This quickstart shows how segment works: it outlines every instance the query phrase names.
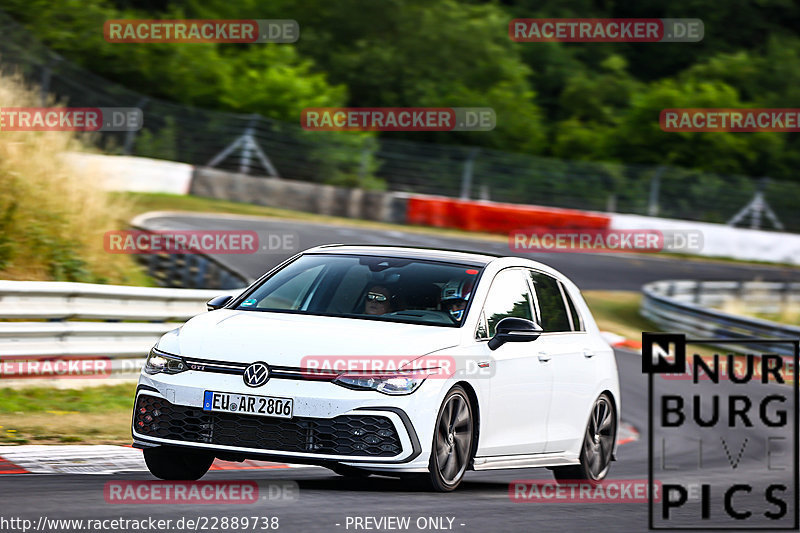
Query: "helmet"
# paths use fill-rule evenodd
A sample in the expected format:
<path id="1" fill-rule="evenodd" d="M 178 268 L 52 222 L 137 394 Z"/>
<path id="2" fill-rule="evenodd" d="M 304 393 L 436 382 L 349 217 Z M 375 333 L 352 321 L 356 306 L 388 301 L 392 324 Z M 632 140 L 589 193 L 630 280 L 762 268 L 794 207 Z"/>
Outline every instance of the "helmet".
<path id="1" fill-rule="evenodd" d="M 441 302 L 446 305 L 462 302 L 466 303 L 470 297 L 475 284 L 474 279 L 457 279 L 451 280 L 444 285 L 442 289 Z M 464 308 L 457 310 L 449 310 L 450 315 L 457 321 L 461 321 L 464 314 Z"/>

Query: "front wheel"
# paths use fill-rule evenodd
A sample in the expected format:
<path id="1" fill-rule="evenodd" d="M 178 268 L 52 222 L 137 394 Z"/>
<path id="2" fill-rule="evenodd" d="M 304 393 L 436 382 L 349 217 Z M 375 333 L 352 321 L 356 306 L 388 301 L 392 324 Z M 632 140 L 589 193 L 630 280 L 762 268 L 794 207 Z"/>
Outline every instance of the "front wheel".
<path id="1" fill-rule="evenodd" d="M 584 435 L 580 456 L 580 464 L 572 466 L 558 467 L 553 468 L 554 477 L 559 481 L 586 480 L 593 482 L 600 482 L 605 478 L 609 470 L 617 432 L 617 417 L 612 401 L 607 395 L 603 393 L 596 401 L 591 412 Z"/>
<path id="2" fill-rule="evenodd" d="M 214 460 L 214 455 L 207 452 L 183 448 L 164 446 L 145 448 L 143 452 L 145 462 L 149 470 L 154 476 L 164 480 L 197 480 L 206 474 Z"/>
<path id="3" fill-rule="evenodd" d="M 450 390 L 446 396 L 440 409 L 436 422 L 428 474 L 426 478 L 428 487 L 439 492 L 447 492 L 456 489 L 461 482 L 471 459 L 473 432 L 474 427 L 472 408 L 466 393 L 462 387 L 457 385 Z"/>

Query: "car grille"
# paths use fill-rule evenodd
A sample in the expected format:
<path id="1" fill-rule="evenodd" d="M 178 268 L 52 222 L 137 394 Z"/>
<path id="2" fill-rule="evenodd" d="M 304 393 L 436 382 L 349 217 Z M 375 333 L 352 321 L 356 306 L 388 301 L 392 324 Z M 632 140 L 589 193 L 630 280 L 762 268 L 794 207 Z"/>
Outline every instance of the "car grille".
<path id="1" fill-rule="evenodd" d="M 333 381 L 342 372 L 332 370 L 269 365 L 270 378 L 301 380 L 326 381 Z M 234 375 L 243 375 L 245 370 L 251 363 L 246 363 L 210 360 L 206 359 L 183 358 L 183 361 L 190 370 L 205 372 L 218 373 Z"/>
<path id="2" fill-rule="evenodd" d="M 291 419 L 283 419 L 204 411 L 198 408 L 175 405 L 164 399 L 144 394 L 137 399 L 133 421 L 134 429 L 138 434 L 172 440 L 287 452 L 296 452 L 350 456 L 389 457 L 398 455 L 402 450 L 398 436 L 390 419 L 384 416 L 366 415 L 342 415 L 329 419 L 295 417 Z"/>

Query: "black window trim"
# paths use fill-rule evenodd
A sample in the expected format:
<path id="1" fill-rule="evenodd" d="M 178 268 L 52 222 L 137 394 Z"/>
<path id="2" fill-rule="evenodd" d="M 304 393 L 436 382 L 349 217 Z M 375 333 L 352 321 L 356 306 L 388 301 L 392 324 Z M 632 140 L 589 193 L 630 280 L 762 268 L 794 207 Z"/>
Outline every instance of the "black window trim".
<path id="1" fill-rule="evenodd" d="M 567 314 L 571 332 L 575 332 L 576 330 L 573 321 L 571 310 L 571 308 L 565 294 L 565 290 L 561 281 L 556 278 L 556 282 L 559 289 L 564 307 Z"/>
<path id="2" fill-rule="evenodd" d="M 557 277 L 551 274 L 532 267 L 522 267 L 535 273 L 547 276 L 555 280 L 559 288 L 568 318 L 571 329 L 570 331 L 555 331 L 549 332 L 543 331 L 541 335 L 549 335 L 556 334 L 560 335 L 574 333 L 586 333 L 585 327 L 579 330 L 574 328 L 569 302 L 566 300 L 567 290 L 562 281 Z M 528 279 L 529 287 L 535 299 L 537 308 L 536 313 L 541 321 L 541 311 L 539 305 L 538 297 L 534 283 L 529 274 L 526 278 Z M 575 310 L 581 322 L 582 327 L 584 323 L 584 320 L 576 305 Z M 538 322 L 540 326 L 542 322 Z"/>
<path id="3" fill-rule="evenodd" d="M 576 333 L 581 333 L 585 332 L 584 321 L 583 317 L 574 302 L 574 298 L 569 294 L 566 287 L 561 280 L 557 280 L 561 289 L 570 320 L 570 323 L 572 327 L 572 331 Z M 577 327 L 573 324 L 572 310 L 574 310 L 580 322 Z"/>

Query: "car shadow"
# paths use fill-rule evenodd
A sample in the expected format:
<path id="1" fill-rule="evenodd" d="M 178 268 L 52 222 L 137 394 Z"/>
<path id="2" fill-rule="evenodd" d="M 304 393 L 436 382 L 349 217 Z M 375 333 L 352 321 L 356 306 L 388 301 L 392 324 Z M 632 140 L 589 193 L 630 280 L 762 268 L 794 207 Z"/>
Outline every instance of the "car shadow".
<path id="1" fill-rule="evenodd" d="M 374 475 L 364 478 L 352 478 L 331 474 L 330 476 L 299 479 L 295 480 L 301 490 L 311 490 L 357 492 L 383 492 L 416 493 L 426 490 L 425 485 L 416 480 Z M 478 480 L 471 481 L 467 479 L 463 481 L 456 491 L 459 493 L 472 492 L 508 494 L 509 482 L 482 481 Z"/>

